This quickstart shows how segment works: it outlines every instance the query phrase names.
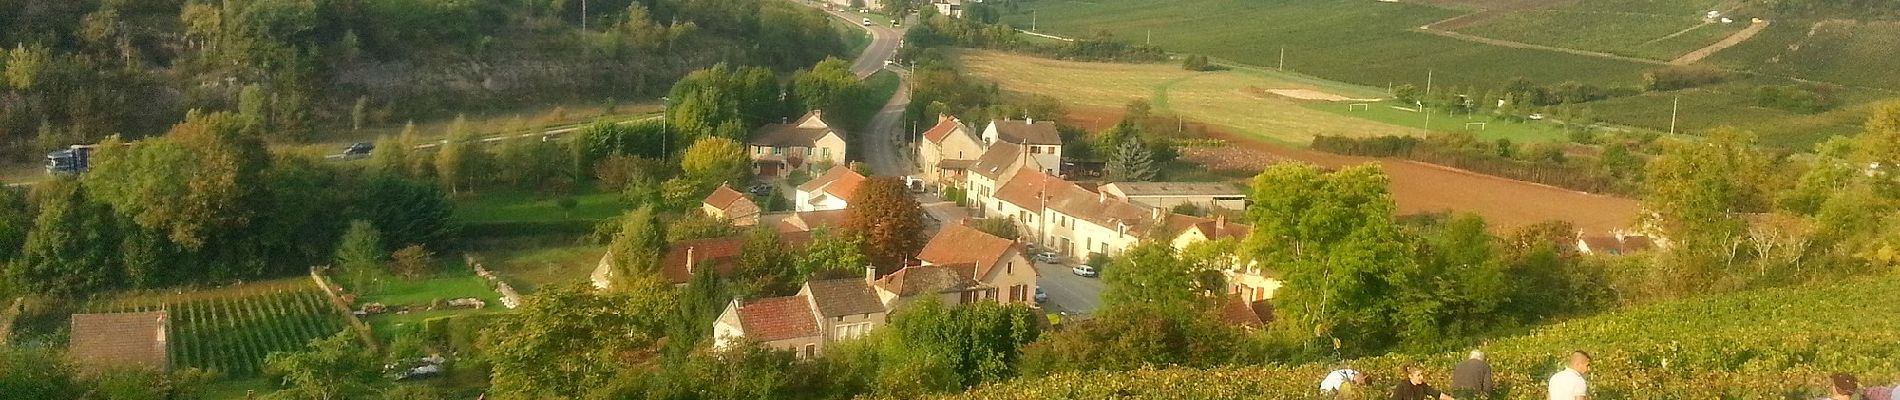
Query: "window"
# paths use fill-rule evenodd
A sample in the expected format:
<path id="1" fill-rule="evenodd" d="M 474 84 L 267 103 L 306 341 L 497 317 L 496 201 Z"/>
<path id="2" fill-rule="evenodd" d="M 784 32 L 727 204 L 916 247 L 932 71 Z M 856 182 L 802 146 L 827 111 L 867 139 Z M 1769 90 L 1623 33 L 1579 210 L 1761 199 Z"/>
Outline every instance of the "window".
<path id="1" fill-rule="evenodd" d="M 812 359 L 816 357 L 816 344 L 806 344 L 804 350 L 805 355 L 804 358 L 808 359 Z"/>
<path id="2" fill-rule="evenodd" d="M 829 150 L 831 149 L 827 148 L 820 148 L 820 155 L 825 157 L 829 157 L 831 154 Z"/>
<path id="3" fill-rule="evenodd" d="M 842 340 L 858 338 L 869 333 L 871 329 L 871 323 L 866 322 L 864 323 L 859 323 L 843 325 L 839 325 L 834 331 L 834 340 Z"/>
<path id="4" fill-rule="evenodd" d="M 784 149 L 779 147 L 773 147 L 773 154 L 776 155 L 782 155 Z"/>
<path id="5" fill-rule="evenodd" d="M 1029 146 L 1032 154 L 1040 154 L 1041 152 L 1041 146 Z"/>

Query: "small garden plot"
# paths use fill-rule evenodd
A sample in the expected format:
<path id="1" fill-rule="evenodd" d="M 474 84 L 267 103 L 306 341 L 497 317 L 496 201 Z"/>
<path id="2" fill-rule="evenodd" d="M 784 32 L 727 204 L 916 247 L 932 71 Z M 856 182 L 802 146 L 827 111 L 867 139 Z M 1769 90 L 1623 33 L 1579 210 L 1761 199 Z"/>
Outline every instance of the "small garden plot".
<path id="1" fill-rule="evenodd" d="M 259 376 L 265 358 L 270 352 L 300 349 L 313 339 L 330 336 L 345 328 L 345 324 L 320 289 L 306 279 L 286 279 L 277 281 L 245 284 L 224 288 L 160 295 L 131 295 L 95 302 L 86 306 L 86 311 L 98 313 L 115 312 L 168 311 L 170 319 L 168 353 L 174 368 L 199 368 L 219 372 L 229 379 Z"/>

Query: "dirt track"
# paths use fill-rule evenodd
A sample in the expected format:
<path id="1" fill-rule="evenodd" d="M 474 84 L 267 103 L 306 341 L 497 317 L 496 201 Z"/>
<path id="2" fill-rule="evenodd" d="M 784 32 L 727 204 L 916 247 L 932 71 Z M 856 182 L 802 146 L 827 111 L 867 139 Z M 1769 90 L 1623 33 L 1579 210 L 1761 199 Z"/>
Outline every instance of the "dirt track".
<path id="1" fill-rule="evenodd" d="M 1505 232 L 1519 227 L 1550 220 L 1569 220 L 1585 233 L 1598 234 L 1629 226 L 1636 217 L 1639 206 L 1635 200 L 1585 193 L 1533 183 L 1502 178 L 1424 163 L 1403 160 L 1339 155 L 1268 143 L 1239 135 L 1208 129 L 1209 136 L 1230 142 L 1241 156 L 1235 157 L 1254 162 L 1254 171 L 1281 160 L 1291 160 L 1334 168 L 1371 162 L 1380 164 L 1391 180 L 1390 189 L 1394 196 L 1400 215 L 1442 211 L 1472 212 L 1483 216 L 1496 232 Z M 1105 127 L 1118 119 L 1111 113 L 1072 112 L 1071 120 L 1092 130 Z"/>

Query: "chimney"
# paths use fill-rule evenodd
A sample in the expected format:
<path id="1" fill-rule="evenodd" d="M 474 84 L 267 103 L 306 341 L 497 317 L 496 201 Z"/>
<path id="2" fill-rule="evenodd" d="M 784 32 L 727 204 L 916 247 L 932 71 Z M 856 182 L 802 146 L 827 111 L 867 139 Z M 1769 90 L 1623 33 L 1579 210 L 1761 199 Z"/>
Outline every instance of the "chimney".
<path id="1" fill-rule="evenodd" d="M 1033 116 L 1026 116 L 1025 123 L 1027 125 L 1033 125 L 1034 121 Z"/>
<path id="2" fill-rule="evenodd" d="M 1215 223 L 1217 230 L 1224 230 L 1227 224 L 1226 218 L 1224 214 L 1217 214 L 1216 218 Z"/>
<path id="3" fill-rule="evenodd" d="M 696 260 L 695 253 L 696 247 L 692 246 L 687 246 L 686 253 L 685 266 L 687 274 L 690 277 L 694 273 Z"/>
<path id="4" fill-rule="evenodd" d="M 865 268 L 864 280 L 867 285 L 874 285 L 877 277 L 875 266 L 867 264 Z"/>
<path id="5" fill-rule="evenodd" d="M 1162 219 L 1163 212 L 1161 208 L 1155 207 L 1157 208 L 1151 208 L 1151 218 L 1157 220 L 1157 221 Z"/>

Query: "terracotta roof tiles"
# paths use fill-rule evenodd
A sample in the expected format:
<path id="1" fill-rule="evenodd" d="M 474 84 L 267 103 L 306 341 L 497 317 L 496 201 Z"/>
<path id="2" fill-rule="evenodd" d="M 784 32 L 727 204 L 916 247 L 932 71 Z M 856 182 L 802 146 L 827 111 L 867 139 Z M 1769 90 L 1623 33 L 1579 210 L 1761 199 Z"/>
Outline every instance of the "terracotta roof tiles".
<path id="1" fill-rule="evenodd" d="M 741 326 L 747 337 L 761 341 L 771 341 L 814 336 L 819 336 L 819 328 L 806 297 L 802 296 L 783 296 L 756 300 L 741 306 L 738 311 Z"/>

